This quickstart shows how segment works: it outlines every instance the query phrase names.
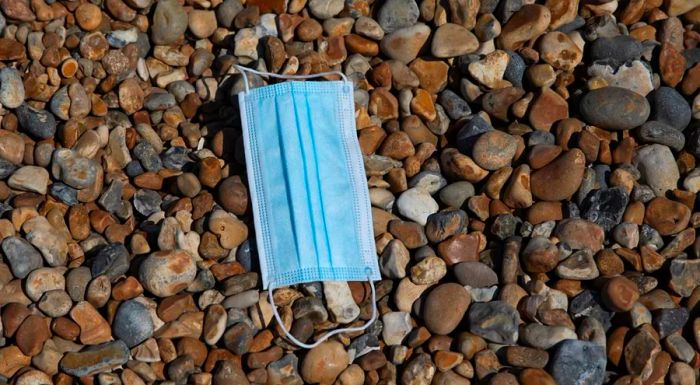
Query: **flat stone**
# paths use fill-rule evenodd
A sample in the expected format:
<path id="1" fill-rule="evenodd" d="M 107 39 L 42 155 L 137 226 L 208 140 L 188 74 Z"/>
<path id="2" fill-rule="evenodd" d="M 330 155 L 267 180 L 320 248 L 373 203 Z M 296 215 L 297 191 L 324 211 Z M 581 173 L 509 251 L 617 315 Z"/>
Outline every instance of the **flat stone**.
<path id="1" fill-rule="evenodd" d="M 643 124 L 648 118 L 650 114 L 650 106 L 648 101 L 640 95 L 632 91 L 623 88 L 615 87 L 605 87 L 590 91 L 581 99 L 579 110 L 586 122 L 593 125 L 606 129 L 613 130 L 624 130 L 634 128 Z"/>
<path id="2" fill-rule="evenodd" d="M 123 341 L 117 341 L 109 342 L 91 347 L 80 352 L 69 352 L 60 360 L 60 369 L 69 374 L 78 377 L 93 375 L 100 372 L 106 371 L 127 363 L 129 356 L 129 349 Z"/>

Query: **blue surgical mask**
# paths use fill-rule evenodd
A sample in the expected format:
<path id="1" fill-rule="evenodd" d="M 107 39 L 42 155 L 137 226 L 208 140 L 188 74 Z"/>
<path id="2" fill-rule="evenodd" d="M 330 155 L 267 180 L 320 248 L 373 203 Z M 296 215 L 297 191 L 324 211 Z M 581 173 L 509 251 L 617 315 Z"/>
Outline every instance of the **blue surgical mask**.
<path id="1" fill-rule="evenodd" d="M 271 302 L 272 290 L 281 286 L 318 281 L 372 281 L 380 279 L 364 166 L 356 133 L 354 115 L 353 88 L 342 73 L 337 72 L 345 81 L 291 81 L 250 89 L 245 71 L 265 76 L 302 79 L 330 74 L 287 76 L 260 72 L 236 65 L 243 75 L 246 90 L 238 95 L 243 132 L 246 161 L 256 233 L 256 238 L 264 289 L 268 289 Z M 331 332 L 312 345 L 303 344 L 287 334 L 290 339 L 302 347 L 313 347 L 337 332 L 363 330 L 369 323 L 361 328 L 352 328 Z M 279 324 L 283 326 L 272 302 Z"/>

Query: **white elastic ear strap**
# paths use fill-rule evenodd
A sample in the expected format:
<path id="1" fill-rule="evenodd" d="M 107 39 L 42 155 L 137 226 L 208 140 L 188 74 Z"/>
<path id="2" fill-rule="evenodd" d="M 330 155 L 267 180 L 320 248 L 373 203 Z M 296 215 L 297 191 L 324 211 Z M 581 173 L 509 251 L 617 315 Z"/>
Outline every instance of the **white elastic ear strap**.
<path id="1" fill-rule="evenodd" d="M 371 325 L 375 322 L 378 316 L 378 312 L 376 302 L 376 293 L 373 281 L 369 278 L 369 282 L 371 289 L 372 313 L 371 319 L 364 324 L 364 325 L 356 327 L 340 328 L 327 333 L 321 337 L 313 344 L 307 344 L 300 341 L 296 338 L 286 329 L 274 303 L 273 294 L 273 287 L 271 285 L 268 291 L 268 296 L 274 316 L 279 326 L 289 340 L 300 347 L 308 349 L 314 348 L 331 337 L 340 333 L 353 332 L 358 332 L 366 330 Z M 378 346 L 368 350 L 379 350 Z"/>
<path id="2" fill-rule="evenodd" d="M 284 75 L 268 72 L 259 71 L 249 68 L 234 64 L 233 66 L 240 72 L 241 72 L 244 82 L 246 93 L 250 92 L 249 91 L 249 84 L 248 79 L 245 73 L 248 72 L 256 74 L 261 76 L 278 78 L 285 79 L 309 79 L 313 78 L 326 76 L 331 75 L 338 75 L 345 81 L 349 81 L 346 75 L 340 71 L 330 71 L 317 73 L 313 74 L 303 75 Z"/>

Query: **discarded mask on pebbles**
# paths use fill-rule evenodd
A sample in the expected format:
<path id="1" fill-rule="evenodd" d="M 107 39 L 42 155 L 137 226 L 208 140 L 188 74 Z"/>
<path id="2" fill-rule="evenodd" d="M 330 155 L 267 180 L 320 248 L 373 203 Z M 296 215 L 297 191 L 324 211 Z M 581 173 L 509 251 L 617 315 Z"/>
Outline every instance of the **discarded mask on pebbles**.
<path id="1" fill-rule="evenodd" d="M 700 2 L 687 0 L 607 1 L 261 0 L 0 0 L 0 359 L 0 384 L 129 384 L 263 385 L 288 384 L 511 385 L 698 384 L 700 363 L 700 215 L 696 195 L 700 190 Z M 340 71 L 353 83 L 354 117 L 372 209 L 372 227 L 381 277 L 373 305 L 368 282 L 314 282 L 277 288 L 271 293 L 284 326 L 277 323 L 262 283 L 237 97 L 246 87 L 237 66 L 290 76 Z M 300 349 L 281 332 L 285 329 L 309 345 L 331 330 L 362 325 L 370 319 L 375 304 L 379 319 L 362 333 L 342 333 L 312 349 Z M 282 80 L 247 74 L 249 87 L 269 86 Z"/>

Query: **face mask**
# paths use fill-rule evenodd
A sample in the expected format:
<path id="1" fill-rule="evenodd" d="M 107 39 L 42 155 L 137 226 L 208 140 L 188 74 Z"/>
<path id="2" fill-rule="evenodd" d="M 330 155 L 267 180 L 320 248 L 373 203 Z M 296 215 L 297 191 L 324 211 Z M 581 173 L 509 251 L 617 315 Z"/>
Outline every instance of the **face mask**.
<path id="1" fill-rule="evenodd" d="M 289 339 L 301 347 L 312 348 L 331 336 L 343 332 L 364 330 L 376 319 L 375 290 L 372 284 L 373 317 L 362 327 L 339 329 L 325 335 L 312 345 L 303 344 L 285 330 L 273 302 L 272 289 L 288 285 L 318 281 L 371 281 L 380 279 L 364 166 L 356 134 L 352 83 L 340 72 L 294 76 L 278 75 L 235 66 L 244 76 L 245 92 L 238 94 L 248 175 L 263 285 L 268 292 L 275 317 Z M 299 79 L 338 74 L 344 81 L 291 81 L 250 89 L 246 72 L 273 77 Z"/>

